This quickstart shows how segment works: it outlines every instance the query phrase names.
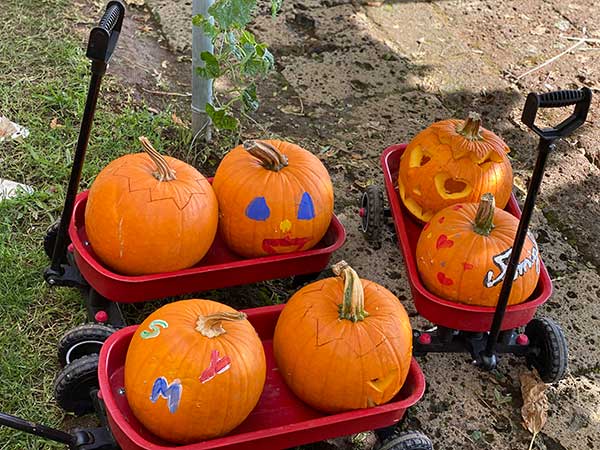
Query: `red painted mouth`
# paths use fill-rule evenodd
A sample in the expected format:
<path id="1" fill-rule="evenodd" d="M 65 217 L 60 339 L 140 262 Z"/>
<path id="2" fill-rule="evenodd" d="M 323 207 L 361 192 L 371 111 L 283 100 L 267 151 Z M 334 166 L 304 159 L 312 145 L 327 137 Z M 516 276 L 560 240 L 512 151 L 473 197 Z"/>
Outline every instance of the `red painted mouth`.
<path id="1" fill-rule="evenodd" d="M 263 250 L 269 254 L 276 254 L 278 253 L 276 249 L 284 247 L 293 247 L 292 251 L 297 251 L 301 250 L 303 246 L 312 239 L 309 237 L 305 237 L 295 238 L 286 237 L 278 239 L 264 239 L 262 245 Z"/>

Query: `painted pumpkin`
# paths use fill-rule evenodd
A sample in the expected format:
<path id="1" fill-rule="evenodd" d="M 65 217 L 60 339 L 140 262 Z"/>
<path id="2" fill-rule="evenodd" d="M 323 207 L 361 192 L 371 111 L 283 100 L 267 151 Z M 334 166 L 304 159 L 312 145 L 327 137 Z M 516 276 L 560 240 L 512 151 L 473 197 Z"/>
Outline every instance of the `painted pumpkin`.
<path id="1" fill-rule="evenodd" d="M 408 374 L 412 352 L 412 332 L 408 316 L 400 301 L 388 290 L 374 282 L 360 279 L 355 271 L 343 261 L 332 267 L 337 277 L 324 279 L 308 285 L 293 295 L 284 308 L 276 325 L 273 343 L 274 354 L 280 373 L 291 390 L 302 400 L 314 408 L 325 412 L 332 413 L 384 404 L 393 398 L 400 390 Z"/>
<path id="2" fill-rule="evenodd" d="M 174 271 L 192 266 L 206 254 L 214 239 L 217 230 L 218 206 L 215 194 L 206 178 L 190 165 L 171 157 L 164 157 L 157 152 L 146 138 L 140 137 L 145 153 L 125 155 L 113 161 L 101 171 L 94 181 L 90 189 L 85 212 L 85 220 L 87 236 L 96 255 L 108 266 L 122 274 L 135 275 Z"/>
<path id="3" fill-rule="evenodd" d="M 399 193 L 404 205 L 415 217 L 424 222 L 428 222 L 436 212 L 452 204 L 464 202 L 478 202 L 483 193 L 490 192 L 495 196 L 497 205 L 501 208 L 505 207 L 510 197 L 513 181 L 512 169 L 507 154 L 510 150 L 501 138 L 480 126 L 480 117 L 472 112 L 466 121 L 452 119 L 437 122 L 419 133 L 408 145 L 401 158 L 398 179 Z"/>
<path id="4" fill-rule="evenodd" d="M 183 444 L 216 437 L 226 434 L 242 422 L 256 405 L 262 392 L 266 376 L 266 362 L 262 344 L 256 332 L 243 313 L 238 312 L 228 306 L 210 300 L 192 299 L 169 304 L 158 309 L 147 318 L 136 331 L 129 346 L 125 363 L 125 390 L 128 402 L 136 418 L 153 434 L 170 442 Z"/>
<path id="5" fill-rule="evenodd" d="M 219 229 L 224 240 L 230 249 L 245 257 L 254 257 L 299 251 L 309 249 L 320 241 L 328 229 L 333 213 L 333 187 L 327 170 L 315 155 L 296 145 L 284 141 L 268 140 L 264 141 L 248 141 L 229 152 L 220 163 L 214 178 L 213 185 L 220 206 Z"/>
<path id="6" fill-rule="evenodd" d="M 502 284 L 518 226 L 518 219 L 507 212 L 495 207 L 493 196 L 488 193 L 483 195 L 480 204 L 472 203 L 462 203 L 448 207 L 437 213 L 423 229 L 418 240 L 416 251 L 417 267 L 422 280 L 427 289 L 436 295 L 445 299 L 467 304 L 493 307 L 497 304 Z M 524 302 L 533 292 L 537 284 L 540 271 L 540 259 L 538 247 L 533 236 L 528 232 L 520 257 L 508 304 L 512 305 Z"/>

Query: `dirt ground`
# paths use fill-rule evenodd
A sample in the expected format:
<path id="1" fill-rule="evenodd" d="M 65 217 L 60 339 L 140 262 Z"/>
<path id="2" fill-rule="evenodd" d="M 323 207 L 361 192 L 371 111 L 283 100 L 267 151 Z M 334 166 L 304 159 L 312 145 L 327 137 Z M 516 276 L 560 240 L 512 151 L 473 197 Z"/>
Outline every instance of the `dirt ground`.
<path id="1" fill-rule="evenodd" d="M 371 183 L 383 184 L 379 156 L 388 145 L 409 141 L 415 134 L 436 120 L 465 116 L 469 110 L 482 114 L 484 126 L 502 136 L 510 147 L 515 176 L 515 195 L 522 202 L 536 153 L 537 138 L 521 124 L 520 117 L 527 93 L 589 86 L 595 94 L 587 124 L 557 146 L 548 163 L 532 226 L 553 282 L 554 294 L 536 315 L 551 317 L 561 324 L 569 343 L 569 372 L 564 380 L 548 389 L 550 407 L 547 421 L 533 448 L 553 450 L 600 449 L 600 308 L 597 300 L 600 295 L 600 228 L 597 223 L 600 210 L 600 155 L 596 142 L 600 137 L 599 109 L 600 53 L 600 3 L 590 0 L 532 0 L 528 1 L 458 0 L 428 2 L 401 0 L 364 4 L 343 0 L 285 0 L 282 13 L 272 20 L 264 7 L 252 27 L 261 40 L 268 42 L 277 62 L 276 71 L 259 87 L 262 105 L 255 118 L 265 129 L 314 151 L 328 167 L 335 185 L 336 213 L 348 232 L 347 242 L 333 257 L 349 261 L 362 276 L 392 289 L 410 312 L 415 329 L 428 326 L 413 307 L 405 269 L 392 222 L 385 228 L 382 249 L 370 249 L 359 232 L 358 202 L 363 187 Z M 526 449 L 532 436 L 522 426 L 519 374 L 528 370 L 522 359 L 504 356 L 492 374 L 473 366 L 467 354 L 432 354 L 418 359 L 428 382 L 424 398 L 408 412 L 403 428 L 423 431 L 434 441 L 435 449 Z M 141 6 L 130 5 L 124 30 L 109 72 L 125 81 L 129 94 L 145 100 L 151 108 L 163 108 L 170 102 L 177 103 L 181 115 L 189 120 L 191 8 L 190 0 L 148 0 Z M 318 446 L 334 448 L 369 448 L 375 439 L 369 437 L 335 440 Z M 574 39 L 585 35 L 592 40 L 529 75 L 525 73 L 577 43 Z M 253 297 L 259 288 L 253 286 L 222 292 L 223 296 Z M 283 293 L 289 292 L 289 282 L 271 285 Z M 557 114 L 545 114 L 542 120 L 556 123 Z M 246 129 L 247 134 L 259 136 L 257 128 Z"/>

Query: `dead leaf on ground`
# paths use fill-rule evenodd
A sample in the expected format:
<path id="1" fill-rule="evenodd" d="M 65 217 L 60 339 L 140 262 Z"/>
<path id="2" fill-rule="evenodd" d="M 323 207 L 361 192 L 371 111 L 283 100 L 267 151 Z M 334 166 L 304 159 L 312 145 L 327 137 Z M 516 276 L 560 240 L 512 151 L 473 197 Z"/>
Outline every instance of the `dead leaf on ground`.
<path id="1" fill-rule="evenodd" d="M 4 117 L 0 117 L 0 137 L 10 136 L 13 134 L 17 131 L 15 124 L 8 119 Z"/>
<path id="2" fill-rule="evenodd" d="M 125 0 L 125 2 L 127 5 L 134 6 L 142 6 L 145 4 L 145 0 Z"/>
<path id="3" fill-rule="evenodd" d="M 548 409 L 548 400 L 546 395 L 547 385 L 541 380 L 536 372 L 527 372 L 520 375 L 522 398 L 523 396 L 523 406 L 521 410 L 524 427 L 533 434 L 529 449 L 532 449 L 535 438 L 546 422 Z"/>
<path id="4" fill-rule="evenodd" d="M 171 117 L 174 124 L 185 128 L 189 128 L 188 124 L 179 117 L 177 116 L 175 112 L 173 112 Z"/>
<path id="5" fill-rule="evenodd" d="M 153 31 L 153 28 L 150 26 L 146 24 L 137 27 L 138 30 L 145 33 Z"/>
<path id="6" fill-rule="evenodd" d="M 52 119 L 50 123 L 50 128 L 53 129 L 60 128 L 64 127 L 64 125 L 59 123 L 57 118 L 56 117 Z"/>

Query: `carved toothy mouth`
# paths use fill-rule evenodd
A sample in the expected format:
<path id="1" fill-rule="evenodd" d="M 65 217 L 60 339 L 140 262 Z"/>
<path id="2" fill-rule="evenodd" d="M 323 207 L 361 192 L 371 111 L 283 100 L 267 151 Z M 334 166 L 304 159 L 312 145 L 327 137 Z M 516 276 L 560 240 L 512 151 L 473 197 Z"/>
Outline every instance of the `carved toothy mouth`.
<path id="1" fill-rule="evenodd" d="M 263 250 L 269 254 L 274 254 L 281 253 L 282 248 L 286 247 L 290 247 L 292 251 L 297 251 L 301 250 L 304 245 L 309 242 L 313 238 L 307 237 L 301 237 L 297 238 L 283 237 L 285 238 L 273 239 L 264 239 L 262 245 Z"/>

